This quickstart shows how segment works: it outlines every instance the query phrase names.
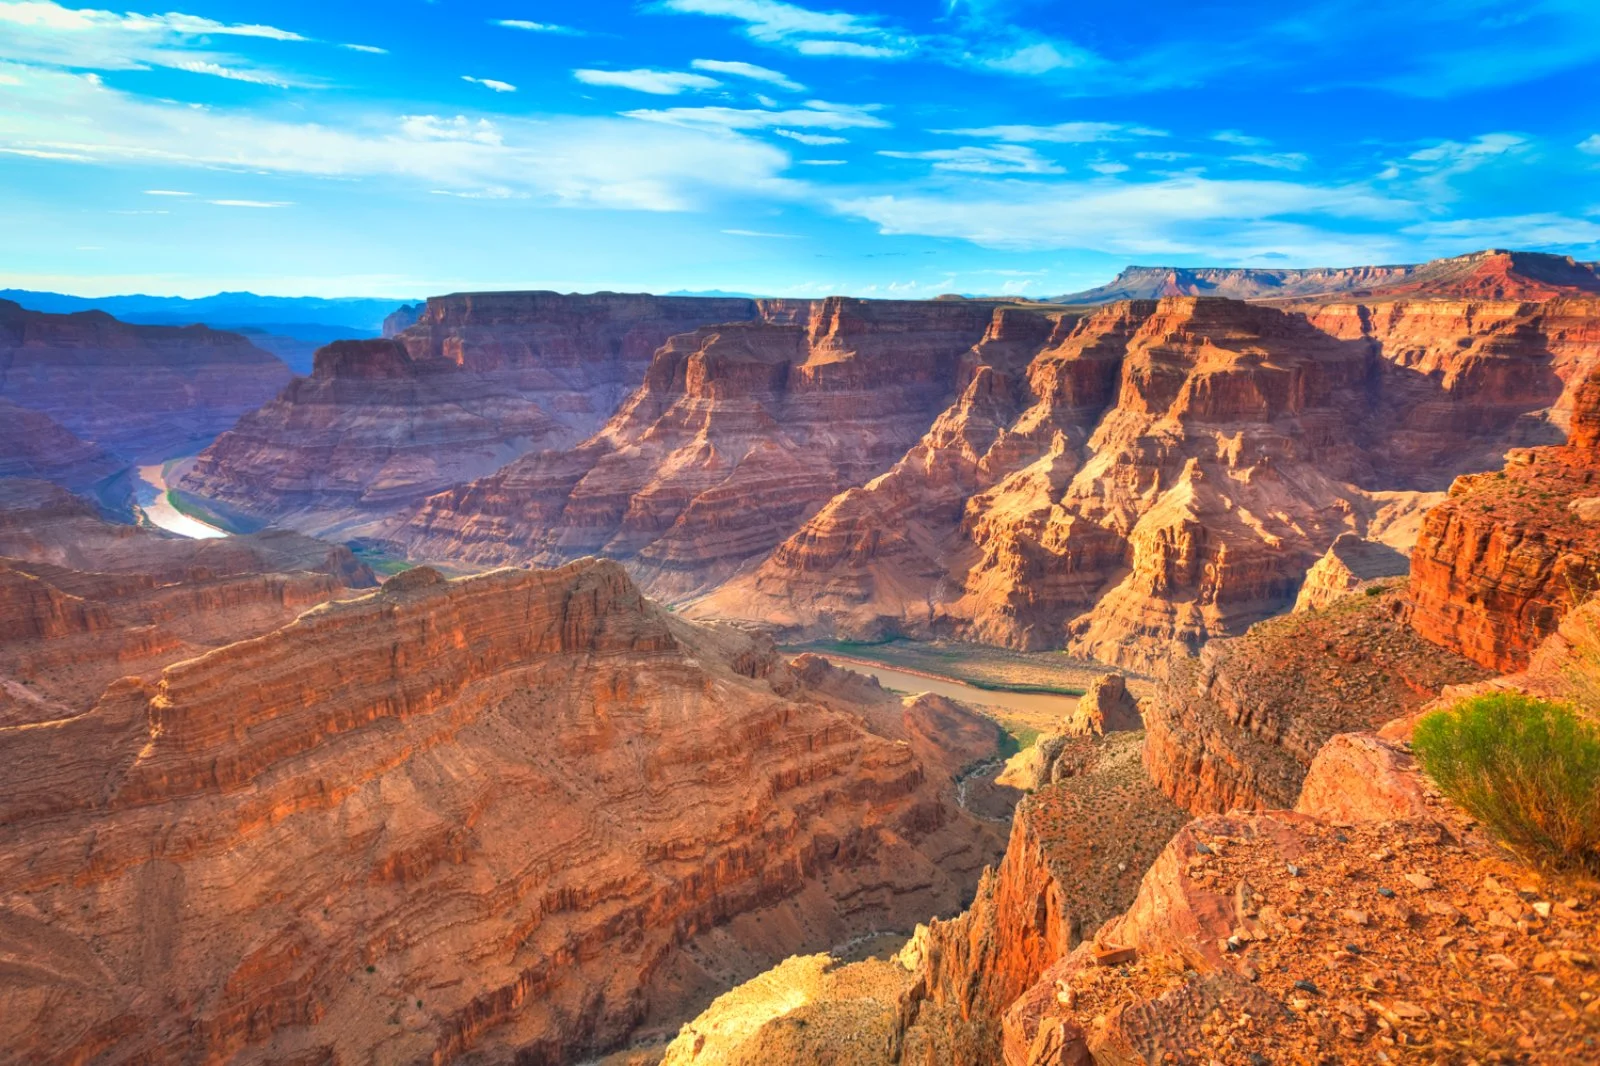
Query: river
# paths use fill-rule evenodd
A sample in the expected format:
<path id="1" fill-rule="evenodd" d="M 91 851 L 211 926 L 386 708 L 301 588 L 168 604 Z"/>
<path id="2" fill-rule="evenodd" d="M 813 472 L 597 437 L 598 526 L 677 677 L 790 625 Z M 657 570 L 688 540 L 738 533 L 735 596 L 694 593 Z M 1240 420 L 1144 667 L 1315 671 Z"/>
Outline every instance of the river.
<path id="1" fill-rule="evenodd" d="M 1031 717 L 1044 716 L 1052 721 L 1075 711 L 1077 696 L 1048 693 L 1018 692 L 981 688 L 953 679 L 893 669 L 860 659 L 823 654 L 836 665 L 875 678 L 886 688 L 913 693 L 929 692 L 967 703 Z"/>
<path id="2" fill-rule="evenodd" d="M 193 539 L 221 538 L 229 535 L 227 531 L 180 512 L 169 501 L 164 462 L 137 467 L 140 483 L 135 492 L 138 503 L 151 523 L 164 530 Z"/>

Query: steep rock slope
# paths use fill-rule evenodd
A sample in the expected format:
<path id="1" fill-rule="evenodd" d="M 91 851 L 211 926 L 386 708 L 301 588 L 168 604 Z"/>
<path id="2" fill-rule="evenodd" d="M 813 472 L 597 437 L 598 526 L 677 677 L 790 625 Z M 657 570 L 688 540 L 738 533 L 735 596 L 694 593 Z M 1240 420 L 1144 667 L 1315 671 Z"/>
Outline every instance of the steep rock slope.
<path id="1" fill-rule="evenodd" d="M 742 564 L 767 552 L 834 494 L 883 470 L 917 440 L 950 396 L 961 357 L 984 333 L 993 305 L 962 301 L 913 303 L 832 298 L 814 303 L 762 302 L 762 321 L 709 327 L 673 338 L 656 353 L 642 385 L 598 434 L 574 450 L 529 455 L 496 474 L 432 498 L 395 537 L 419 558 L 550 562 L 591 553 L 625 560 L 657 594 L 683 595 L 722 580 Z"/>
<path id="2" fill-rule="evenodd" d="M 279 530 L 219 540 L 195 541 L 102 520 L 88 502 L 41 482 L 0 479 L 0 724 L 46 720 L 88 708 L 109 682 L 128 675 L 153 675 L 166 665 L 279 627 L 309 607 L 376 583 L 372 573 L 345 549 Z"/>
<path id="3" fill-rule="evenodd" d="M 127 464 L 100 447 L 83 440 L 45 414 L 0 399 L 0 478 L 38 479 L 53 482 L 73 492 L 88 492 L 114 478 L 125 469 Z"/>
<path id="4" fill-rule="evenodd" d="M 491 473 L 530 450 L 570 446 L 592 433 L 641 380 L 652 354 L 669 336 L 707 323 L 754 318 L 755 301 L 604 294 L 510 293 L 448 295 L 389 317 L 384 340 L 337 342 L 318 352 L 312 376 L 295 382 L 216 441 L 182 479 L 180 487 L 243 512 L 313 533 L 363 534 L 376 532 L 387 518 L 452 485 Z"/>
<path id="5" fill-rule="evenodd" d="M 1128 299 L 1153 299 L 1171 296 L 1220 296 L 1238 299 L 1302 298 L 1346 293 L 1363 297 L 1405 294 L 1493 299 L 1541 300 L 1558 295 L 1600 291 L 1600 278 L 1593 263 L 1578 263 L 1570 257 L 1494 249 L 1411 265 L 1272 270 L 1249 268 L 1128 267 L 1106 285 L 1056 298 L 1062 304 L 1102 303 Z"/>
<path id="6" fill-rule="evenodd" d="M 698 612 L 763 620 L 802 632 L 945 634 L 1027 647 L 1061 647 L 1147 670 L 1163 659 L 1174 641 L 1191 647 L 1289 606 L 1306 570 L 1342 532 L 1406 545 L 1416 513 L 1455 472 L 1489 464 L 1563 391 L 1562 375 L 1600 357 L 1600 338 L 1581 329 L 1558 361 L 1548 343 L 1445 345 L 1440 339 L 1424 360 L 1397 341 L 1386 348 L 1357 321 L 1353 337 L 1337 336 L 1300 313 L 1212 298 L 1118 303 L 1088 314 L 1002 308 L 962 364 L 961 395 L 917 445 L 883 475 L 832 500 L 763 562 L 695 607 Z"/>
<path id="7" fill-rule="evenodd" d="M 1336 600 L 1377 580 L 1406 576 L 1409 572 L 1409 560 L 1404 554 L 1389 546 L 1346 533 L 1340 535 L 1317 562 L 1308 571 L 1296 598 L 1294 611 L 1324 609 Z"/>
<path id="8" fill-rule="evenodd" d="M 724 996 L 682 1030 L 667 1051 L 663 1066 L 747 1066 L 828 1062 L 848 1066 L 895 1063 L 925 1066 L 980 1066 L 998 1061 L 1001 1041 L 1000 1019 L 1006 1007 L 1037 981 L 1041 973 L 1133 900 L 1140 874 L 1186 817 L 1144 781 L 1138 763 L 1138 734 L 1084 742 L 1076 774 L 1037 792 L 1018 807 L 1004 861 L 984 878 L 972 907 L 956 919 L 923 925 L 894 958 L 841 965 L 830 958 L 795 959 Z"/>
<path id="9" fill-rule="evenodd" d="M 293 381 L 276 399 L 249 413 L 207 448 L 179 481 L 181 487 L 249 514 L 264 516 L 293 527 L 321 532 L 358 532 L 366 525 L 454 483 L 493 471 L 533 447 L 569 442 L 570 431 L 505 383 L 466 371 L 441 357 L 415 359 L 397 339 L 337 342 L 318 350 L 313 375 Z"/>
<path id="10" fill-rule="evenodd" d="M 1576 391 L 1567 445 L 1510 452 L 1503 471 L 1460 477 L 1451 487 L 1449 499 L 1427 515 L 1413 556 L 1409 592 L 1412 603 L 1411 626 L 1422 636 L 1501 672 L 1521 669 L 1538 643 L 1555 631 L 1563 615 L 1600 587 L 1600 369 L 1594 370 Z"/>
<path id="11" fill-rule="evenodd" d="M 292 376 L 286 365 L 276 357 L 252 345 L 242 336 L 201 327 L 131 326 L 96 310 L 61 316 L 28 311 L 16 304 L 0 299 L 0 397 L 45 414 L 78 436 L 126 459 L 169 456 L 215 436 L 241 415 L 271 398 Z"/>
<path id="12" fill-rule="evenodd" d="M 707 987 L 732 978 L 695 961 L 734 953 L 764 961 L 958 906 L 992 852 L 988 831 L 954 808 L 946 770 L 994 751 L 994 729 L 952 708 L 907 705 L 878 693 L 863 703 L 809 688 L 764 645 L 735 632 L 690 626 L 647 603 L 616 564 L 588 561 L 554 571 L 504 570 L 450 583 L 428 568 L 407 571 L 367 597 L 315 608 L 282 628 L 169 666 L 155 678 L 115 681 L 89 709 L 0 730 L 7 775 L 0 777 L 0 1059 L 19 1062 L 565 1062 L 622 1038 L 643 1019 L 678 1017 Z M 706 938 L 729 950 L 691 953 Z"/>

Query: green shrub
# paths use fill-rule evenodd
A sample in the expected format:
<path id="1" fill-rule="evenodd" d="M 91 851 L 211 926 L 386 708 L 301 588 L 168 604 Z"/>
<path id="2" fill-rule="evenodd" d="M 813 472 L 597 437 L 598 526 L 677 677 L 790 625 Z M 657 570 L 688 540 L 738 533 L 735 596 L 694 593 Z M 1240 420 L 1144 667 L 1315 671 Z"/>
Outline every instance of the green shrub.
<path id="1" fill-rule="evenodd" d="M 1424 769 L 1449 797 L 1517 849 L 1557 865 L 1581 865 L 1600 871 L 1600 729 L 1567 706 L 1515 693 L 1491 693 L 1466 699 L 1450 709 L 1425 716 L 1417 725 L 1412 744 Z"/>

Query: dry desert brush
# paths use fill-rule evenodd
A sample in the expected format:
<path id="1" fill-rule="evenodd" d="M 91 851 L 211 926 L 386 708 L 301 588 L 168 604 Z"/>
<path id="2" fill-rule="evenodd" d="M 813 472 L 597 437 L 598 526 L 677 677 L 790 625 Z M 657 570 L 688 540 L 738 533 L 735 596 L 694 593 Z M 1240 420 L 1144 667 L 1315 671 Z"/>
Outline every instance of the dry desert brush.
<path id="1" fill-rule="evenodd" d="M 1417 725 L 1412 744 L 1424 768 L 1445 794 L 1513 846 L 1531 857 L 1559 866 L 1582 866 L 1600 873 L 1600 728 L 1571 706 L 1507 691 L 1469 697 L 1451 708 L 1425 716 Z"/>

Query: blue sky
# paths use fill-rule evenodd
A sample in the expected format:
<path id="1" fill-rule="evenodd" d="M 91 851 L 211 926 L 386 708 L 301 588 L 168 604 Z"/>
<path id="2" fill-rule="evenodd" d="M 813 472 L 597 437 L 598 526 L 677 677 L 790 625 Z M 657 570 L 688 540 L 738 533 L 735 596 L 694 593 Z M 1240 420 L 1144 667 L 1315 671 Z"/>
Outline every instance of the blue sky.
<path id="1" fill-rule="evenodd" d="M 412 296 L 471 288 L 702 290 L 924 297 L 948 291 L 1050 295 L 1099 283 L 1127 263 L 1307 266 L 1407 261 L 1501 245 L 1600 257 L 1600 3 L 1595 0 L 1433 0 L 1092 4 L 955 0 L 887 4 L 718 0 L 319 3 L 176 0 L 129 11 L 0 0 L 0 285 L 99 294 L 134 291 L 196 295 L 234 288 L 281 294 Z"/>

